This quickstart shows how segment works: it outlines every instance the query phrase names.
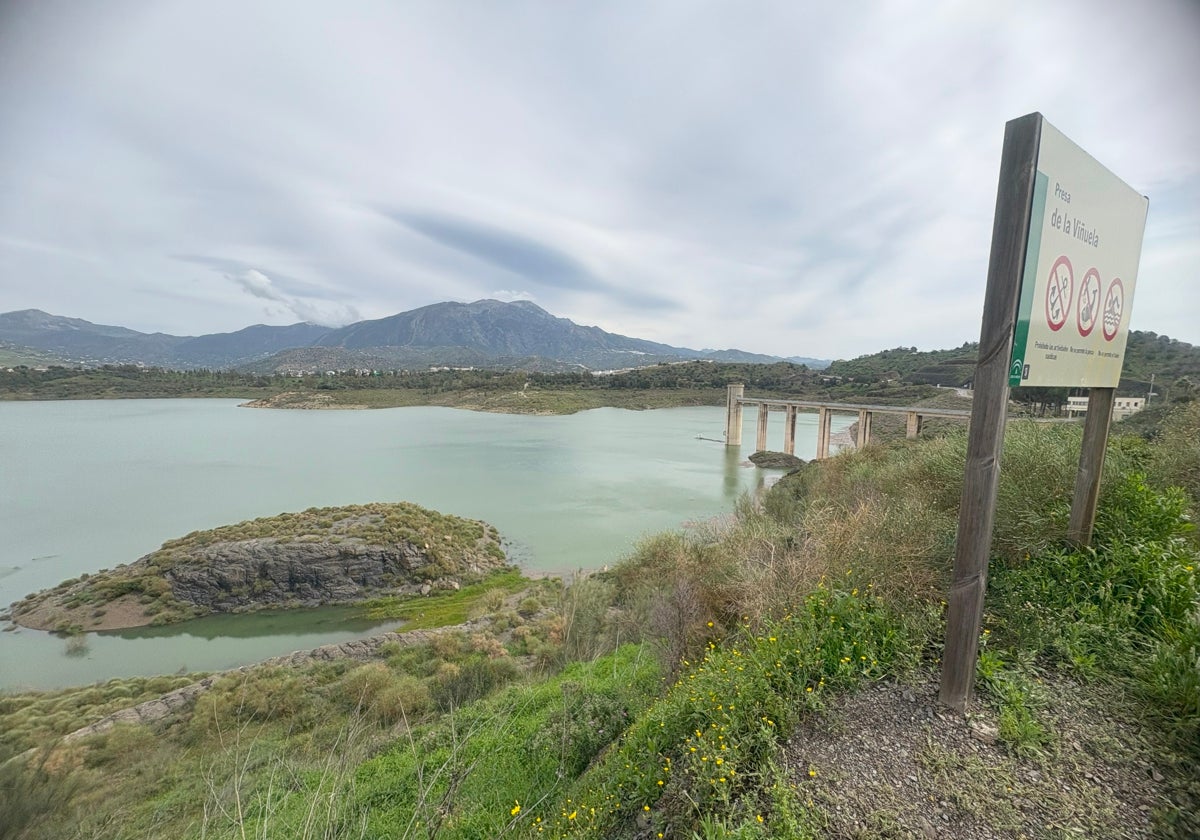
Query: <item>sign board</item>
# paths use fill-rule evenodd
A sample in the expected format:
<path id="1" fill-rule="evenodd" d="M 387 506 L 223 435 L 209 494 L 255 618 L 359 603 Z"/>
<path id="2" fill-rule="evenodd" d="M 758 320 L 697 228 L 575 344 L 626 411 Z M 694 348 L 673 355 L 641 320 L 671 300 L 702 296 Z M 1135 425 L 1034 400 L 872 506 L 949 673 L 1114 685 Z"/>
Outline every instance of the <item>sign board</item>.
<path id="1" fill-rule="evenodd" d="M 1120 377 L 1149 202 L 1043 119 L 1039 142 L 1029 230 L 1009 374 L 1009 386 L 1116 387 Z"/>

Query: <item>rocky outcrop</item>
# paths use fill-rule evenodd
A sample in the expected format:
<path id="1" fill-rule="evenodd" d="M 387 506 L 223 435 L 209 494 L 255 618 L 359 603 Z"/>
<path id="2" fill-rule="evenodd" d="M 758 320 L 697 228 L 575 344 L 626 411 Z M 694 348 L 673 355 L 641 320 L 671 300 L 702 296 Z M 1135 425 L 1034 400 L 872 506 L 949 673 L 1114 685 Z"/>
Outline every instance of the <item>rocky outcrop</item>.
<path id="1" fill-rule="evenodd" d="M 340 402 L 334 399 L 332 395 L 325 393 L 301 392 L 289 391 L 254 400 L 241 404 L 241 407 L 258 408 L 319 409 L 329 409 L 346 410 L 351 409 L 366 410 L 368 406 L 361 404 L 355 404 Z"/>
<path id="2" fill-rule="evenodd" d="M 27 627 L 70 633 L 169 623 L 213 613 L 351 603 L 384 595 L 427 595 L 436 589 L 455 589 L 501 570 L 508 564 L 496 530 L 485 523 L 441 514 L 407 503 L 379 503 L 338 508 L 315 508 L 189 534 L 128 565 L 71 580 L 14 603 L 10 620 Z"/>
<path id="3" fill-rule="evenodd" d="M 760 468 L 775 469 L 796 469 L 807 463 L 802 459 L 793 455 L 779 452 L 764 451 L 755 453 L 749 456 L 749 460 Z"/>
<path id="4" fill-rule="evenodd" d="M 197 551 L 190 563 L 180 564 L 165 573 L 176 601 L 213 612 L 231 612 L 248 608 L 343 603 L 382 593 L 415 593 L 424 585 L 443 576 L 429 554 L 411 543 L 376 545 L 314 541 L 284 543 L 271 539 L 257 539 L 238 542 L 213 544 Z M 474 578 L 484 575 L 502 565 L 483 555 L 468 559 L 458 574 Z"/>

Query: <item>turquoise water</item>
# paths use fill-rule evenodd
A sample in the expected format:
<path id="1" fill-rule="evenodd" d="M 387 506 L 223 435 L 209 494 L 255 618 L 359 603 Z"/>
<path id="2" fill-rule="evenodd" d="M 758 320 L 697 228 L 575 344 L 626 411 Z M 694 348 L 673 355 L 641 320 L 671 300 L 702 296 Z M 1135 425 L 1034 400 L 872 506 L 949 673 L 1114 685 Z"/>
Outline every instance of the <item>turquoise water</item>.
<path id="1" fill-rule="evenodd" d="M 640 537 L 727 512 L 739 494 L 763 484 L 765 472 L 745 465 L 754 442 L 737 451 L 712 440 L 723 438 L 724 408 L 682 408 L 639 412 L 604 408 L 561 417 L 505 415 L 426 407 L 363 411 L 277 411 L 244 409 L 231 400 L 123 400 L 0 403 L 0 606 L 71 577 L 133 561 L 172 538 L 197 530 L 308 507 L 400 500 L 494 524 L 510 543 L 510 556 L 530 573 L 562 574 L 609 565 L 628 552 Z M 0 688 L 63 686 L 122 676 L 224 668 L 318 645 L 360 637 L 384 628 L 349 621 L 346 612 L 322 610 L 285 615 L 220 616 L 160 629 L 89 635 L 86 652 L 68 657 L 63 639 L 22 628 L 0 633 Z M 796 454 L 808 459 L 815 452 L 815 415 L 799 416 Z M 782 419 L 775 416 L 769 448 L 782 447 Z M 854 420 L 838 417 L 835 431 Z"/>

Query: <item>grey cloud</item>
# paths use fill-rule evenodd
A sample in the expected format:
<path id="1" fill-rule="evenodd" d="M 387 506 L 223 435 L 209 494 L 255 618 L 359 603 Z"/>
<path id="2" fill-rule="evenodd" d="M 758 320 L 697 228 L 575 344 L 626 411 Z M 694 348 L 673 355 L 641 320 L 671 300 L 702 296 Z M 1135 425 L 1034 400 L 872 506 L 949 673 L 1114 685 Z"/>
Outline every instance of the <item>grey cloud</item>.
<path id="1" fill-rule="evenodd" d="M 181 262 L 203 266 L 212 269 L 246 293 L 255 298 L 279 305 L 267 311 L 276 314 L 290 313 L 301 320 L 328 326 L 340 326 L 359 320 L 361 316 L 357 308 L 352 305 L 330 300 L 328 294 L 317 295 L 298 292 L 297 288 L 306 285 L 293 280 L 269 275 L 239 261 L 218 257 L 190 254 L 177 254 L 172 257 Z M 283 279 L 283 287 L 277 281 Z"/>
<path id="2" fill-rule="evenodd" d="M 396 212 L 391 215 L 397 222 L 447 247 L 464 253 L 505 270 L 521 278 L 545 284 L 554 284 L 569 288 L 593 290 L 603 286 L 584 266 L 568 255 L 554 248 L 502 229 L 462 219 L 425 213 Z"/>
<path id="3" fill-rule="evenodd" d="M 386 214 L 401 225 L 439 244 L 532 283 L 547 287 L 587 292 L 602 292 L 624 300 L 631 305 L 658 310 L 669 310 L 678 307 L 670 298 L 648 291 L 620 287 L 597 277 L 577 259 L 562 250 L 496 226 L 443 214 L 409 211 L 393 211 Z"/>
<path id="4" fill-rule="evenodd" d="M 521 290 L 498 289 L 492 291 L 489 295 L 490 298 L 506 302 L 510 302 L 520 300 L 525 300 L 532 301 L 536 300 L 536 296 L 527 291 Z"/>
<path id="5" fill-rule="evenodd" d="M 779 354 L 854 355 L 893 345 L 957 345 L 977 334 L 1004 120 L 1035 109 L 1152 199 L 1135 314 L 1139 327 L 1200 342 L 1187 300 L 1200 263 L 1195 243 L 1200 216 L 1200 110 L 1183 108 L 1200 73 L 1200 7 L 1190 0 L 1129 4 L 1103 0 L 982 4 L 937 0 L 917 14 L 906 4 L 685 4 L 549 6 L 543 3 L 405 5 L 363 0 L 356 15 L 323 4 L 260 5 L 221 0 L 192 4 L 48 0 L 0 8 L 0 310 L 35 307 L 102 322 L 191 334 L 237 329 L 263 317 L 339 321 L 359 312 L 372 318 L 446 299 L 531 296 L 551 312 L 617 332 L 688 346 L 733 346 Z M 1130 43 L 1154 43 L 1133 61 L 1095 62 L 1095 55 L 1127 55 Z M 1104 95 L 1081 95 L 1078 67 L 1088 67 L 1086 88 Z M 168 292 L 193 304 L 163 306 Z"/>
<path id="6" fill-rule="evenodd" d="M 361 319 L 355 307 L 339 304 L 333 305 L 287 294 L 277 288 L 270 278 L 256 269 L 250 269 L 243 272 L 226 276 L 253 297 L 280 304 L 284 309 L 293 313 L 303 321 L 329 326 L 341 326 Z"/>

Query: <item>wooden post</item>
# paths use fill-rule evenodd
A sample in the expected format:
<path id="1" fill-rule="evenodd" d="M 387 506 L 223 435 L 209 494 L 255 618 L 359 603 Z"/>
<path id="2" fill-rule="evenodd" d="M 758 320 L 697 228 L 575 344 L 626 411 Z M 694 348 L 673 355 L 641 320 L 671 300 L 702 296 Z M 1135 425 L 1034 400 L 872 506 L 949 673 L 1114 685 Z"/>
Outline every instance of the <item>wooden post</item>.
<path id="1" fill-rule="evenodd" d="M 916 411 L 911 411 L 907 413 L 906 436 L 909 439 L 916 439 L 919 435 L 921 427 L 921 417 Z"/>
<path id="2" fill-rule="evenodd" d="M 727 388 L 727 411 L 725 435 L 727 446 L 740 446 L 742 441 L 743 409 L 739 401 L 744 397 L 745 384 L 730 384 Z"/>
<path id="3" fill-rule="evenodd" d="M 784 434 L 784 441 L 783 450 L 785 454 L 794 454 L 795 450 L 795 437 L 797 418 L 797 406 L 788 404 L 787 409 Z"/>
<path id="4" fill-rule="evenodd" d="M 758 403 L 758 418 L 757 431 L 756 452 L 762 452 L 767 450 L 767 435 L 769 406 L 764 402 Z"/>
<path id="5" fill-rule="evenodd" d="M 974 394 L 947 622 L 940 695 L 941 703 L 962 712 L 972 696 L 993 526 L 1008 398 L 1008 370 L 1028 237 L 1042 119 L 1037 112 L 1006 123 L 982 321 L 979 356 L 974 381 Z"/>
<path id="6" fill-rule="evenodd" d="M 872 416 L 872 412 L 863 408 L 858 413 L 858 424 L 856 445 L 860 450 L 870 444 Z"/>
<path id="7" fill-rule="evenodd" d="M 1090 546 L 1093 531 L 1102 473 L 1115 393 L 1115 388 L 1090 388 L 1080 459 L 1069 522 L 1068 539 L 1077 545 Z"/>
<path id="8" fill-rule="evenodd" d="M 818 410 L 818 429 L 816 459 L 820 461 L 829 457 L 832 412 L 826 407 L 820 407 Z"/>

